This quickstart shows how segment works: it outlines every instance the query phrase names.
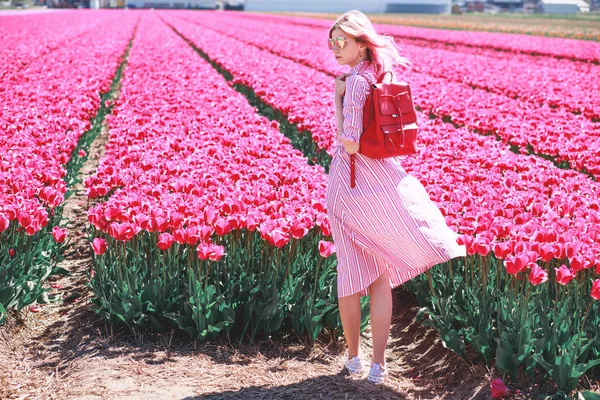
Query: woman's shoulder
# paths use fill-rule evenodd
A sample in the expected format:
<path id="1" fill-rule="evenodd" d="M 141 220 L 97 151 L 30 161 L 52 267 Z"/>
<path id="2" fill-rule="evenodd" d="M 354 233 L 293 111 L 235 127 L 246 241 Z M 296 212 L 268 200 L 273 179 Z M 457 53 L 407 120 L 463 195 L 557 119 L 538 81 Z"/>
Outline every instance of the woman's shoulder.
<path id="1" fill-rule="evenodd" d="M 376 75 L 374 69 L 370 63 L 364 62 L 360 69 L 358 69 L 351 74 L 351 76 L 355 76 L 358 78 L 354 78 L 362 81 L 366 81 L 368 85 L 376 81 Z"/>

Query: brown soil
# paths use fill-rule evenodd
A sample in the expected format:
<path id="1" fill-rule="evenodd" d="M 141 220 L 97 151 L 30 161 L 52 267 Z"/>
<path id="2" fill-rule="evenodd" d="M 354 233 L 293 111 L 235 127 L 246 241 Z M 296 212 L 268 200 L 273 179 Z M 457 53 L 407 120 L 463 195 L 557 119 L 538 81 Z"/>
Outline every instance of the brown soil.
<path id="1" fill-rule="evenodd" d="M 126 332 L 113 332 L 110 326 L 92 312 L 89 303 L 93 293 L 85 286 L 86 272 L 91 266 L 91 248 L 84 235 L 87 205 L 83 184 L 78 185 L 76 194 L 66 201 L 64 215 L 72 221 L 70 231 L 74 241 L 73 249 L 61 266 L 71 271 L 71 275 L 53 281 L 63 286 L 57 290 L 64 294 L 64 302 L 45 305 L 40 313 L 24 311 L 9 318 L 9 322 L 0 331 L 0 399 L 265 399 L 489 399 L 491 373 L 479 362 L 466 362 L 442 346 L 434 330 L 415 323 L 416 308 L 411 294 L 402 289 L 395 291 L 394 318 L 388 354 L 391 376 L 386 385 L 376 386 L 362 379 L 347 376 L 343 370 L 344 347 L 342 343 L 328 340 L 318 341 L 311 349 L 298 341 L 271 341 L 254 344 L 229 343 L 224 342 L 196 345 L 186 337 L 176 333 L 134 337 Z M 92 145 L 88 159 L 81 172 L 84 179 L 95 171 L 108 139 L 106 129 Z M 363 352 L 369 355 L 371 343 L 368 330 L 363 336 Z"/>

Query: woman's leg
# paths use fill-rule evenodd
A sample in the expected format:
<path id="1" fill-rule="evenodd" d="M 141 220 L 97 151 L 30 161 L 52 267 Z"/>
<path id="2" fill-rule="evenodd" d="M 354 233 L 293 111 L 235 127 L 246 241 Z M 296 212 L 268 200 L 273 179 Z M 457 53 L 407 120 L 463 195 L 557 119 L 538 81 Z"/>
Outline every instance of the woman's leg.
<path id="1" fill-rule="evenodd" d="M 344 333 L 348 347 L 348 359 L 359 355 L 360 320 L 361 322 L 360 293 L 352 295 L 338 298 L 339 307 Z"/>
<path id="2" fill-rule="evenodd" d="M 387 346 L 389 335 L 391 322 L 392 308 L 392 299 L 390 283 L 390 278 L 387 271 L 376 280 L 369 286 L 370 298 L 370 310 L 373 345 L 373 351 L 372 362 L 385 366 L 385 351 Z"/>

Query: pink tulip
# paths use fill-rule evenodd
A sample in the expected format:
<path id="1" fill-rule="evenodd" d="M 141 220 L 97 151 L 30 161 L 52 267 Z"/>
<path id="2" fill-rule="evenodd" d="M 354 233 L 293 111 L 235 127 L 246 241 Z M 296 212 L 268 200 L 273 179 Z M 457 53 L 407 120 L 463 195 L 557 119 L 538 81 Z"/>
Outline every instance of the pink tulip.
<path id="1" fill-rule="evenodd" d="M 330 242 L 321 240 L 319 243 L 319 247 L 320 255 L 325 258 L 328 257 L 334 253 L 335 253 L 336 249 L 334 244 Z"/>
<path id="2" fill-rule="evenodd" d="M 576 275 L 575 273 L 570 270 L 567 266 L 563 264 L 559 269 L 555 268 L 557 278 L 557 282 L 562 285 L 567 285 Z"/>
<path id="3" fill-rule="evenodd" d="M 42 310 L 42 306 L 40 305 L 34 305 L 29 308 L 30 312 L 35 313 L 37 313 L 41 311 Z"/>
<path id="4" fill-rule="evenodd" d="M 499 242 L 501 243 L 496 243 L 494 246 L 494 254 L 496 258 L 501 259 L 505 259 L 512 251 L 512 246 L 510 242 Z"/>
<path id="5" fill-rule="evenodd" d="M 505 397 L 511 394 L 508 388 L 501 378 L 498 378 L 491 381 L 492 399 L 496 399 Z"/>
<path id="6" fill-rule="evenodd" d="M 92 247 L 95 254 L 97 255 L 101 255 L 105 253 L 107 249 L 107 243 L 105 239 L 101 238 L 94 238 L 92 243 Z"/>
<path id="7" fill-rule="evenodd" d="M 536 264 L 532 264 L 529 276 L 529 281 L 534 285 L 538 285 L 548 280 L 548 276 L 547 272 Z"/>
<path id="8" fill-rule="evenodd" d="M 142 214 L 151 215 L 152 226 L 158 233 L 170 232 L 179 243 L 197 242 L 194 227 L 210 226 L 220 236 L 235 229 L 260 230 L 263 239 L 273 245 L 285 245 L 290 238 L 302 238 L 315 228 L 327 236 L 332 234 L 325 208 L 326 176 L 319 167 L 310 167 L 275 126 L 256 115 L 255 110 L 242 103 L 216 101 L 201 90 L 207 81 L 174 70 L 151 85 L 139 78 L 152 73 L 154 66 L 177 54 L 182 70 L 193 70 L 195 59 L 183 56 L 187 43 L 176 43 L 167 50 L 147 38 L 141 44 L 161 51 L 131 52 L 138 60 L 109 121 L 112 133 L 107 153 L 95 176 L 85 182 L 90 197 L 112 195 L 90 211 L 91 223 L 100 231 L 127 238 L 146 227 L 135 217 Z M 554 98 L 556 110 L 548 110 L 534 92 L 540 88 L 513 74 L 509 86 L 494 74 L 459 75 L 455 61 L 446 61 L 415 46 L 409 48 L 433 74 L 405 71 L 419 95 L 419 107 L 466 126 L 458 129 L 442 121 L 424 119 L 421 140 L 425 152 L 403 161 L 404 168 L 423 183 L 429 195 L 452 224 L 451 228 L 471 237 L 468 247 L 469 254 L 488 254 L 491 249 L 513 275 L 533 267 L 535 261 L 569 257 L 573 265 L 579 260 L 582 269 L 593 265 L 589 254 L 598 248 L 592 227 L 581 223 L 597 219 L 600 186 L 585 176 L 557 168 L 542 159 L 506 152 L 506 141 L 522 148 L 530 146 L 538 153 L 559 154 L 577 169 L 585 168 L 598 175 L 598 143 L 589 140 L 594 125 L 583 116 L 567 112 L 564 93 Z M 333 101 L 330 95 L 331 76 L 340 69 L 328 50 L 319 48 L 320 28 L 303 26 L 301 48 L 291 51 L 255 22 L 226 23 L 230 16 L 199 17 L 203 23 L 225 32 L 240 28 L 250 32 L 235 47 L 223 45 L 222 33 L 198 32 L 194 24 L 169 16 L 164 17 L 217 62 L 228 66 L 238 82 L 254 89 L 258 96 L 314 137 L 315 145 L 331 154 L 336 119 L 332 118 Z M 193 95 L 174 99 L 159 90 L 180 85 Z M 439 86 L 470 101 L 459 104 L 439 94 Z M 223 94 L 233 93 L 228 85 L 217 83 L 209 69 L 204 75 Z M 168 37 L 172 33 L 158 26 L 147 27 L 149 37 Z M 556 74 L 561 68 L 534 69 L 538 77 Z M 213 234 L 200 228 L 199 239 L 207 243 Z M 275 74 L 263 65 L 277 65 L 288 74 Z M 488 35 L 474 35 L 471 40 L 459 35 L 460 40 L 477 43 Z M 475 56 L 465 49 L 459 56 L 475 62 Z M 167 110 L 174 120 L 156 119 Z M 125 224 L 123 232 L 111 227 L 114 223 Z M 568 84 L 551 81 L 545 88 Z M 26 225 L 34 232 L 40 221 Z M 478 135 L 474 130 L 494 133 L 490 136 Z M 527 62 L 504 60 L 525 67 Z M 586 104 L 571 97 L 569 104 Z M 547 132 L 559 132 L 560 141 Z M 490 117 L 489 109 L 501 110 Z M 590 57 L 580 50 L 578 57 Z M 470 157 L 456 157 L 457 151 Z M 177 79 L 186 76 L 185 85 Z"/>
<path id="9" fill-rule="evenodd" d="M 600 279 L 597 279 L 593 281 L 591 292 L 591 297 L 595 300 L 600 300 Z"/>
<path id="10" fill-rule="evenodd" d="M 9 219 L 5 216 L 1 214 L 0 215 L 0 233 L 1 233 L 8 228 L 10 222 Z"/>
<path id="11" fill-rule="evenodd" d="M 53 226 L 52 234 L 54 239 L 56 243 L 63 243 L 67 237 L 68 231 L 66 228 L 60 228 L 59 226 L 55 226 L 54 228 Z"/>
<path id="12" fill-rule="evenodd" d="M 161 233 L 163 234 L 159 234 L 157 245 L 160 249 L 164 251 L 170 248 L 174 240 L 172 235 L 168 233 Z"/>
<path id="13" fill-rule="evenodd" d="M 224 253 L 224 247 L 219 245 L 218 245 L 204 243 L 199 245 L 197 249 L 198 257 L 203 260 L 219 261 L 223 257 Z"/>

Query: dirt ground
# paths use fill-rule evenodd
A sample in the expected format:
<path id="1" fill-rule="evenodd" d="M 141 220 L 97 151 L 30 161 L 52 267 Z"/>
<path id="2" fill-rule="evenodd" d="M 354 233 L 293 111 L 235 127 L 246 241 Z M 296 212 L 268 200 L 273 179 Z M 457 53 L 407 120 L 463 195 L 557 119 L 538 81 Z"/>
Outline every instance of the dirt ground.
<path id="1" fill-rule="evenodd" d="M 71 275 L 52 281 L 62 286 L 52 291 L 63 293 L 64 301 L 45 305 L 38 314 L 25 310 L 0 329 L 0 399 L 296 399 L 486 399 L 490 397 L 489 381 L 497 377 L 478 361 L 466 362 L 442 346 L 434 330 L 415 323 L 417 308 L 412 295 L 401 288 L 395 291 L 393 324 L 388 354 L 391 376 L 386 385 L 376 386 L 363 379 L 346 376 L 343 367 L 344 347 L 343 342 L 334 342 L 325 337 L 311 348 L 296 340 L 249 344 L 220 342 L 195 346 L 187 337 L 176 333 L 135 337 L 127 332 L 113 332 L 109 326 L 92 312 L 89 306 L 91 291 L 84 286 L 87 278 L 85 272 L 91 268 L 91 248 L 84 235 L 87 205 L 83 184 L 79 184 L 74 195 L 66 201 L 64 215 L 73 222 L 69 230 L 75 241 L 73 249 L 61 266 L 71 271 Z M 84 179 L 95 171 L 107 140 L 106 130 L 93 144 L 81 173 Z M 363 352 L 369 355 L 371 343 L 368 330 L 363 336 Z"/>

